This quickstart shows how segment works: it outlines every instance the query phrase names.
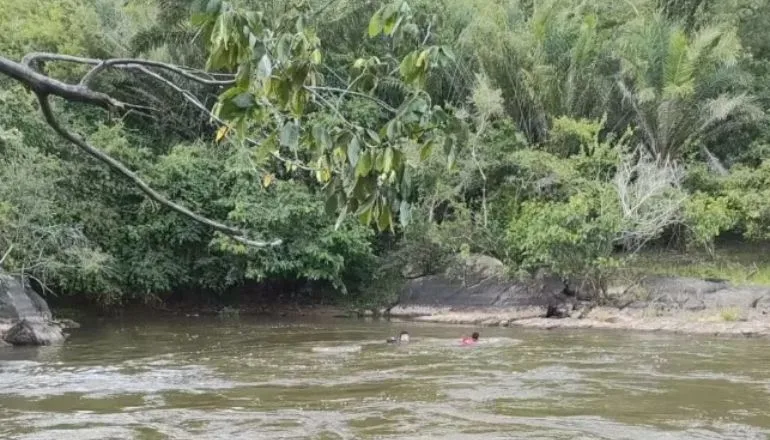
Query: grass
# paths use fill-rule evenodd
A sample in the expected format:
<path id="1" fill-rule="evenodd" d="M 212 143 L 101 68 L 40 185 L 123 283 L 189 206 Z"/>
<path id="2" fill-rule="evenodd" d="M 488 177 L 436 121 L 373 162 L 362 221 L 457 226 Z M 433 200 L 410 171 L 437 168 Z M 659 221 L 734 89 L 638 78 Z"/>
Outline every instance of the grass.
<path id="1" fill-rule="evenodd" d="M 726 280 L 734 284 L 770 285 L 770 244 L 734 244 L 717 247 L 713 256 L 704 251 L 698 252 L 652 251 L 645 251 L 634 257 L 628 264 L 629 269 L 646 274 L 718 279 Z"/>
<path id="2" fill-rule="evenodd" d="M 728 308 L 730 309 L 725 309 L 720 312 L 720 316 L 723 321 L 728 322 L 737 322 L 740 318 L 740 310 L 733 308 Z"/>

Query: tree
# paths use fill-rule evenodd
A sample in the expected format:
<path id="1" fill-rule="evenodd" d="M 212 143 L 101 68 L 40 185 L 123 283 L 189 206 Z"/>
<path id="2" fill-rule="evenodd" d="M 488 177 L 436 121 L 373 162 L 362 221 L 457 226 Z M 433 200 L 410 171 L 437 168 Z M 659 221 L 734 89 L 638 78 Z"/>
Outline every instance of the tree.
<path id="1" fill-rule="evenodd" d="M 61 160 L 60 195 L 47 224 L 73 226 L 111 258 L 109 267 L 121 292 L 143 295 L 192 288 L 219 289 L 248 280 L 320 280 L 338 290 L 371 270 L 373 251 L 390 274 L 400 272 L 388 258 L 420 266 L 410 255 L 421 253 L 429 270 L 439 270 L 456 252 L 483 252 L 519 268 L 542 266 L 562 272 L 596 264 L 621 245 L 637 248 L 671 222 L 690 222 L 693 215 L 682 216 L 678 179 L 705 158 L 723 173 L 733 173 L 721 164 L 759 164 L 766 148 L 757 122 L 766 93 L 751 77 L 764 71 L 734 39 L 752 25 L 734 12 L 749 3 L 739 0 L 723 6 L 697 1 L 566 2 L 423 0 L 380 2 L 267 0 L 255 11 L 249 1 L 129 0 L 54 0 L 50 14 L 69 8 L 79 12 L 56 23 L 52 36 L 32 6 L 1 0 L 3 25 L 17 18 L 41 26 L 0 37 L 2 84 L 23 83 L 47 122 L 25 117 L 1 116 L 4 128 L 18 127 L 24 143 L 53 161 Z M 2 102 L 5 114 L 34 113 Z M 595 215 L 606 211 L 616 219 L 606 222 Z M 498 239 L 507 233 L 513 242 L 501 247 Z M 82 161 L 81 150 L 102 162 Z M 17 247 L 5 261 L 20 261 Z M 566 218 L 572 222 L 567 229 L 555 228 Z M 761 48 L 761 38 L 750 38 L 751 46 Z M 583 255 L 573 268 L 566 259 Z M 382 234 L 364 233 L 373 224 Z M 109 170 L 129 179 L 114 179 Z"/>
<path id="2" fill-rule="evenodd" d="M 323 86 L 320 70 L 323 46 L 312 28 L 308 9 L 302 6 L 282 16 L 276 26 L 271 28 L 260 13 L 240 10 L 228 3 L 215 0 L 196 6 L 193 22 L 200 27 L 209 49 L 207 69 L 234 73 L 210 73 L 166 63 L 141 59 L 94 59 L 51 53 L 30 53 L 19 63 L 0 56 L 0 72 L 22 83 L 36 95 L 45 120 L 59 135 L 129 179 L 150 198 L 174 211 L 251 246 L 278 245 L 280 240 L 269 242 L 250 239 L 243 231 L 197 214 L 161 195 L 122 163 L 93 146 L 59 122 L 51 105 L 51 96 L 100 107 L 110 112 L 152 114 L 153 109 L 142 103 L 122 101 L 92 88 L 95 78 L 110 69 L 118 69 L 145 76 L 178 92 L 218 124 L 217 141 L 229 136 L 237 142 L 253 145 L 259 161 L 271 156 L 285 162 L 289 170 L 299 168 L 314 172 L 318 180 L 324 184 L 331 206 L 340 212 L 339 224 L 348 212 L 357 214 L 365 224 L 374 223 L 381 230 L 394 229 L 395 217 L 409 203 L 410 173 L 404 152 L 407 146 L 417 142 L 427 149 L 442 140 L 447 151 L 455 149 L 463 128 L 441 109 L 433 107 L 421 87 L 432 64 L 446 62 L 452 55 L 445 48 L 433 46 L 411 51 L 398 65 L 398 77 L 391 76 L 387 63 L 375 57 L 357 60 L 352 67 L 376 85 L 384 70 L 386 79 L 402 81 L 405 92 L 399 106 L 393 106 L 375 97 L 376 88 L 363 88 L 363 82 L 354 80 L 344 89 Z M 407 3 L 388 4 L 376 12 L 369 25 L 369 37 L 397 37 L 411 32 L 401 24 L 410 20 L 411 12 Z M 357 96 L 375 102 L 391 114 L 384 123 L 369 127 L 352 122 L 339 113 L 339 101 L 348 96 Z M 75 86 L 41 73 L 44 64 L 55 62 L 82 64 L 92 67 Z M 209 109 L 193 94 L 175 84 L 170 75 L 207 86 L 224 88 L 214 109 Z M 315 119 L 319 108 L 330 111 L 336 116 L 323 122 Z M 447 137 L 437 129 L 452 125 Z M 290 159 L 283 158 L 284 150 L 294 156 Z M 250 137 L 256 126 L 261 131 Z"/>
<path id="3" fill-rule="evenodd" d="M 649 153 L 663 163 L 681 159 L 682 155 L 698 147 L 702 148 L 707 158 L 714 158 L 703 143 L 705 138 L 755 123 L 765 115 L 752 96 L 745 92 L 746 85 L 739 82 L 745 78 L 741 75 L 737 64 L 740 52 L 740 44 L 733 29 L 715 25 L 702 28 L 692 35 L 688 35 L 680 26 L 667 20 L 661 15 L 638 18 L 623 39 L 620 47 L 622 70 L 618 85 L 635 118 L 640 134 L 641 141 Z"/>

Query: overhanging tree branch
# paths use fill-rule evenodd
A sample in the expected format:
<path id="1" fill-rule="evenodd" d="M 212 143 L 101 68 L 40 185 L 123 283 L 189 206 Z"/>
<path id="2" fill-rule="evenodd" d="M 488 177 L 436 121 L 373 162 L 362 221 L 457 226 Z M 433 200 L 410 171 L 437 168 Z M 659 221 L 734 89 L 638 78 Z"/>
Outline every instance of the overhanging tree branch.
<path id="1" fill-rule="evenodd" d="M 98 106 L 109 110 L 118 109 L 125 109 L 130 106 L 113 98 L 106 94 L 94 91 L 86 87 L 79 85 L 71 85 L 49 77 L 39 73 L 25 65 L 14 62 L 4 57 L 0 56 L 0 72 L 20 82 L 31 89 L 37 95 L 53 95 L 61 97 L 69 101 L 80 102 Z"/>
<path id="2" fill-rule="evenodd" d="M 211 76 L 207 73 L 194 69 L 156 61 L 140 59 L 126 58 L 119 58 L 104 60 L 43 52 L 34 52 L 25 56 L 22 61 L 23 65 L 29 67 L 34 63 L 40 61 L 56 61 L 96 66 L 84 76 L 80 83 L 87 86 L 90 82 L 97 74 L 106 69 L 112 67 L 121 67 L 141 65 L 141 66 L 157 68 L 175 73 L 185 78 L 199 83 L 204 85 L 217 86 L 223 86 L 235 84 L 234 76 L 226 74 L 227 79 L 214 79 L 204 78 L 199 75 Z"/>
<path id="3" fill-rule="evenodd" d="M 50 96 L 58 96 L 69 101 L 80 102 L 98 106 L 110 110 L 124 110 L 144 107 L 121 102 L 104 93 L 93 91 L 85 85 L 70 85 L 36 72 L 27 65 L 20 64 L 0 56 L 0 72 L 18 81 L 29 88 L 37 97 L 45 120 L 61 137 L 72 143 L 91 156 L 102 162 L 128 179 L 141 191 L 151 199 L 175 212 L 224 234 L 239 242 L 249 246 L 262 247 L 280 245 L 281 239 L 270 242 L 251 240 L 240 230 L 202 216 L 166 198 L 152 188 L 137 175 L 119 161 L 91 145 L 78 135 L 68 130 L 59 123 L 52 110 L 50 103 Z M 54 58 L 64 61 L 81 62 L 85 64 L 92 64 L 90 59 L 61 55 Z M 43 59 L 43 55 L 25 57 L 25 62 L 30 63 L 37 59 Z M 53 59 L 53 55 L 49 54 L 47 59 Z"/>
<path id="4" fill-rule="evenodd" d="M 164 76 L 150 70 L 143 66 L 134 66 L 136 69 L 160 82 L 179 93 L 191 104 L 198 109 L 221 127 L 227 125 L 222 119 L 218 117 L 201 102 L 197 97 L 187 90 L 182 88 Z M 298 162 L 282 157 L 276 150 L 269 153 L 275 158 L 285 163 L 289 163 L 300 169 L 307 171 L 316 171 L 315 169 Z M 245 141 L 254 146 L 259 146 L 259 142 L 246 136 Z"/>

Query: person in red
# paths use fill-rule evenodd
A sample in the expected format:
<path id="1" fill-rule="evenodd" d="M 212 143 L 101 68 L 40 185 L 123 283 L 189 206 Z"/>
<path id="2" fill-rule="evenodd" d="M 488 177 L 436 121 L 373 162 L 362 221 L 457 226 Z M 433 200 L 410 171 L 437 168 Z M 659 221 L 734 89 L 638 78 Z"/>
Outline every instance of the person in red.
<path id="1" fill-rule="evenodd" d="M 471 337 L 463 337 L 462 341 L 462 345 L 472 345 L 477 343 L 479 338 L 479 334 L 478 332 L 474 332 Z"/>

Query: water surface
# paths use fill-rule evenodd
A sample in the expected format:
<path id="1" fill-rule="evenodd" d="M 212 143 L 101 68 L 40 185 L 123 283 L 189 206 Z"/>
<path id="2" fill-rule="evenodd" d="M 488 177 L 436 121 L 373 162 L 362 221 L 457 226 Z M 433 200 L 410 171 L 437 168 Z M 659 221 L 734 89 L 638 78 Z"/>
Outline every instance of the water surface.
<path id="1" fill-rule="evenodd" d="M 243 317 L 235 322 L 201 318 L 106 321 L 76 330 L 65 346 L 34 349 L 0 348 L 0 439 L 20 439 L 298 439 L 661 439 L 770 439 L 770 352 L 766 339 L 715 338 L 643 333 L 482 329 L 482 343 L 475 347 L 460 347 L 458 338 L 475 330 L 467 327 L 336 320 L 319 322 L 269 322 Z M 383 341 L 403 329 L 410 331 L 413 342 L 406 346 L 390 346 Z"/>

